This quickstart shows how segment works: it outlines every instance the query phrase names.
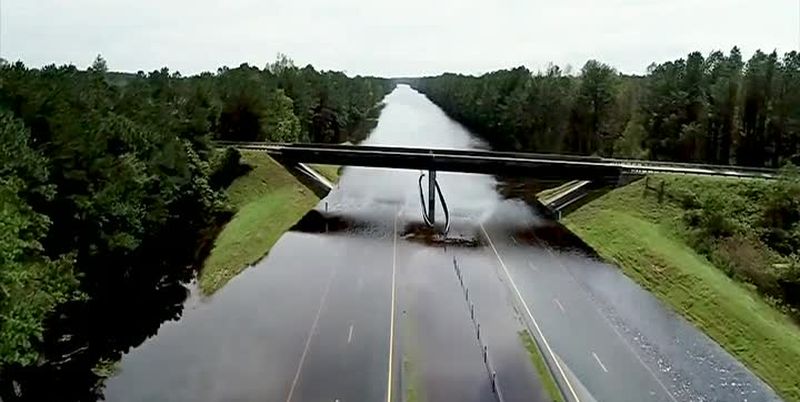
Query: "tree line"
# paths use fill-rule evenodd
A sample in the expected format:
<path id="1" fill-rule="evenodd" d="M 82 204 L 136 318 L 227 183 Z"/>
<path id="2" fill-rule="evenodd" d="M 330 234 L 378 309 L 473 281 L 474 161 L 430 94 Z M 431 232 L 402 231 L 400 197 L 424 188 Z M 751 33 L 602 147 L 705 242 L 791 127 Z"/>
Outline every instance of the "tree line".
<path id="1" fill-rule="evenodd" d="M 536 74 L 523 67 L 492 72 L 479 76 L 448 74 L 409 81 L 448 114 L 501 150 L 568 153 L 587 155 L 781 168 L 779 180 L 768 182 L 747 182 L 719 187 L 732 192 L 711 191 L 707 194 L 695 188 L 672 188 L 676 204 L 683 208 L 683 222 L 691 245 L 730 276 L 753 285 L 774 305 L 798 318 L 800 313 L 800 175 L 795 167 L 800 161 L 800 54 L 793 51 L 780 56 L 757 51 L 746 63 L 737 47 L 726 54 L 718 51 L 705 56 L 696 51 L 682 59 L 651 65 L 644 76 L 623 75 L 608 65 L 590 59 L 575 76 L 554 65 Z"/>
<path id="2" fill-rule="evenodd" d="M 338 142 L 359 136 L 359 127 L 376 114 L 377 105 L 392 86 L 387 80 L 296 67 L 285 56 L 261 69 L 247 65 L 186 77 L 167 69 L 135 74 L 107 72 L 105 61 L 100 57 L 85 71 L 70 65 L 29 68 L 22 63 L 0 62 L 0 400 L 93 400 L 102 396 L 102 380 L 125 351 L 155 333 L 162 321 L 180 317 L 189 282 L 220 228 L 233 213 L 222 190 L 241 172 L 236 151 L 217 151 L 212 145 L 213 139 Z"/>
<path id="3" fill-rule="evenodd" d="M 479 76 L 448 74 L 417 79 L 413 85 L 436 103 L 447 113 L 485 138 L 497 148 L 511 150 L 570 153 L 605 156 L 767 167 L 779 167 L 788 161 L 800 162 L 800 55 L 795 51 L 784 54 L 757 52 L 745 63 L 739 49 L 735 47 L 727 54 L 716 50 L 705 57 L 699 52 L 692 52 L 685 58 L 649 66 L 646 76 L 622 75 L 610 66 L 595 60 L 588 61 L 575 76 L 555 65 L 545 71 L 533 73 L 524 67 L 495 71 Z"/>

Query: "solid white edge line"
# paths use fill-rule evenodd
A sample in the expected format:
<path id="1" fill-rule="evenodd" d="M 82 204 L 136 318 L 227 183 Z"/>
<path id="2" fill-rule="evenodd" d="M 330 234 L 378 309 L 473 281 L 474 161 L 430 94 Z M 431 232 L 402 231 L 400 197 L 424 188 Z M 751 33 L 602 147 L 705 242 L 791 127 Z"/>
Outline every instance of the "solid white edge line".
<path id="1" fill-rule="evenodd" d="M 395 287 L 396 273 L 397 229 L 397 220 L 399 215 L 399 211 L 395 216 L 394 221 L 393 247 L 392 268 L 392 283 L 391 302 L 390 325 L 389 350 L 389 356 L 387 386 L 387 402 L 392 402 L 392 382 L 393 360 L 393 341 L 395 317 L 395 305 L 396 291 Z"/>
<path id="2" fill-rule="evenodd" d="M 580 402 L 580 400 L 562 368 L 549 345 L 531 311 L 521 294 L 502 259 L 499 254 L 485 228 L 481 222 L 480 226 L 499 262 L 510 282 L 517 296 L 520 300 L 528 316 L 531 320 L 548 353 L 555 364 L 564 382 L 567 386 L 575 402 Z"/>

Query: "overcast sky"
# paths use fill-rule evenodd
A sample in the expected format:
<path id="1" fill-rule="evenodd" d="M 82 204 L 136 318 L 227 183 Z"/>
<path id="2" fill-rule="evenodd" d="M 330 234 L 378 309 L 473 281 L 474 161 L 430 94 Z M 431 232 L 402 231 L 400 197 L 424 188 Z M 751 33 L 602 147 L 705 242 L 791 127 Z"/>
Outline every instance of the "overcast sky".
<path id="1" fill-rule="evenodd" d="M 579 68 L 588 58 L 596 58 L 628 73 L 642 73 L 651 62 L 678 58 L 693 50 L 729 49 L 738 44 L 747 58 L 756 49 L 785 51 L 796 50 L 800 41 L 800 0 L 476 0 L 279 0 L 0 0 L 0 57 L 33 65 L 72 63 L 85 68 L 99 52 L 107 59 L 110 70 L 150 71 L 163 66 L 189 74 L 214 70 L 221 65 L 236 66 L 244 62 L 259 66 L 274 60 L 278 52 L 286 53 L 299 65 L 310 63 L 319 68 L 342 70 L 352 75 L 413 76 L 450 72 L 477 73 L 520 65 L 540 70 L 550 62 Z"/>

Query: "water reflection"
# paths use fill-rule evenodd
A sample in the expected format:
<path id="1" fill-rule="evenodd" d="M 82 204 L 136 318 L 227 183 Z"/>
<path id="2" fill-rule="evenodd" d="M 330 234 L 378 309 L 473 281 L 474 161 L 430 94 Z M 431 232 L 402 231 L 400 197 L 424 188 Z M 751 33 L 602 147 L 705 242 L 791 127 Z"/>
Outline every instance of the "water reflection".
<path id="1" fill-rule="evenodd" d="M 4 387 L 0 400 L 53 401 L 92 401 L 103 398 L 103 382 L 109 374 L 114 372 L 116 363 L 130 348 L 140 344 L 156 333 L 163 322 L 180 319 L 189 290 L 185 285 L 191 280 L 193 271 L 184 267 L 191 261 L 169 261 L 182 269 L 165 269 L 156 262 L 148 272 L 113 286 L 113 293 L 97 289 L 89 301 L 66 304 L 46 322 L 47 331 L 43 340 L 43 353 L 45 357 L 39 365 L 24 367 L 11 366 L 1 373 Z"/>
<path id="2" fill-rule="evenodd" d="M 520 325 L 508 303 L 506 285 L 497 280 L 497 261 L 484 242 L 487 234 L 536 313 L 557 354 L 599 400 L 669 400 L 659 381 L 680 400 L 735 400 L 735 391 L 714 389 L 717 373 L 685 359 L 678 344 L 692 344 L 691 353 L 712 360 L 760 392 L 749 395 L 751 400 L 769 400 L 772 394 L 728 356 L 688 324 L 667 312 L 658 302 L 612 267 L 593 261 L 594 253 L 578 238 L 548 218 L 534 198 L 538 189 L 555 184 L 471 174 L 441 173 L 437 176 L 451 209 L 452 225 L 448 240 L 442 241 L 422 225 L 417 171 L 346 167 L 337 188 L 275 245 L 266 259 L 241 274 L 211 298 L 193 306 L 181 320 L 164 324 L 158 334 L 123 357 L 118 375 L 108 382 L 108 398 L 121 401 L 170 400 L 283 400 L 290 393 L 298 400 L 378 400 L 386 396 L 386 348 L 393 266 L 397 271 L 402 356 L 421 356 L 418 365 L 430 400 L 482 401 L 494 398 L 487 387 L 484 369 L 476 346 L 462 292 L 452 272 L 452 257 L 458 257 L 475 292 L 477 309 L 484 314 L 486 336 L 492 338 L 502 375 L 510 390 L 530 391 L 537 378 L 516 338 Z M 483 148 L 487 147 L 421 95 L 401 85 L 386 98 L 387 105 L 366 144 L 453 148 Z M 608 374 L 600 372 L 590 353 L 598 353 L 612 368 Z M 666 331 L 676 337 L 654 334 L 648 327 Z M 561 312 L 553 300 L 558 299 L 570 313 Z M 662 322 L 651 326 L 644 317 Z M 694 377 L 701 386 L 688 383 Z M 664 373 L 662 367 L 676 368 Z"/>

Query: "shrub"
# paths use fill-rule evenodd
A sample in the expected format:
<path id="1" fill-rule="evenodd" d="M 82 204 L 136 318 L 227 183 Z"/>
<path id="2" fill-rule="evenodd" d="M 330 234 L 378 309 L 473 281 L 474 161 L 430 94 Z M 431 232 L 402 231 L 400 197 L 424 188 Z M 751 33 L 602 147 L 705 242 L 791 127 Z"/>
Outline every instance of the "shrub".
<path id="1" fill-rule="evenodd" d="M 241 154 L 236 148 L 226 148 L 220 151 L 215 151 L 210 162 L 210 167 L 211 171 L 209 181 L 212 188 L 217 189 L 227 188 L 236 178 L 248 172 L 252 167 L 241 163 Z"/>

